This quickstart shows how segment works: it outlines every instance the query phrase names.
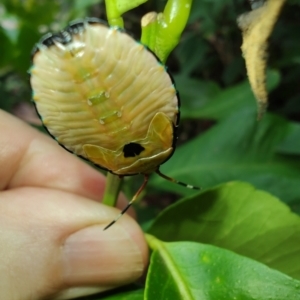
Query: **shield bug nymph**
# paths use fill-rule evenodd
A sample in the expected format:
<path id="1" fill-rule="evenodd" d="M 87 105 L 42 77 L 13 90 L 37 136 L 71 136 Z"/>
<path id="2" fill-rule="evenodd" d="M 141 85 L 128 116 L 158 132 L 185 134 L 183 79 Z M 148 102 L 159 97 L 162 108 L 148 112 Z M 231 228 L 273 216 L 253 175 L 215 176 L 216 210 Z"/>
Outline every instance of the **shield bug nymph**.
<path id="1" fill-rule="evenodd" d="M 99 19 L 88 18 L 83 20 L 74 21 L 65 29 L 58 33 L 45 35 L 36 45 L 32 53 L 31 82 L 33 93 L 33 99 L 38 113 L 44 125 L 52 137 L 56 139 L 59 144 L 69 151 L 90 161 L 116 175 L 123 176 L 143 174 L 145 179 L 142 186 L 120 215 L 124 213 L 146 185 L 150 173 L 155 172 L 166 179 L 183 185 L 189 188 L 197 188 L 179 182 L 160 173 L 159 166 L 168 160 L 173 154 L 177 137 L 176 132 L 179 120 L 179 96 L 172 78 L 164 66 L 152 52 L 121 29 L 114 27 L 109 27 Z M 113 224 L 115 220 L 105 228 Z"/>

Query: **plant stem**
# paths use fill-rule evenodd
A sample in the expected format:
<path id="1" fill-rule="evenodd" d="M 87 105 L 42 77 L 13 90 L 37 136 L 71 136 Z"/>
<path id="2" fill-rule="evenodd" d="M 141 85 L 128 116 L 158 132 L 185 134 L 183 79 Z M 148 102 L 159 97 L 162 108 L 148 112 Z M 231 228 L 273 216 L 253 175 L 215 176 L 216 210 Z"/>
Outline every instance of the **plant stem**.
<path id="1" fill-rule="evenodd" d="M 150 249 L 154 251 L 154 250 L 158 249 L 161 242 L 162 241 L 160 241 L 156 238 L 153 236 L 149 234 L 145 233 L 145 237 L 148 245 L 149 245 Z"/>
<path id="2" fill-rule="evenodd" d="M 120 177 L 109 172 L 107 172 L 105 189 L 102 203 L 109 206 L 115 206 L 118 198 L 119 193 L 121 188 L 122 180 Z M 105 3 L 106 7 L 106 11 L 108 22 L 110 26 L 116 26 L 123 29 L 124 25 L 123 20 L 120 13 L 118 9 L 117 0 L 106 0 Z"/>
<path id="3" fill-rule="evenodd" d="M 142 35 L 141 39 L 142 43 L 146 45 L 158 56 L 161 61 L 165 64 L 166 61 L 171 51 L 176 47 L 179 42 L 182 33 L 187 23 L 192 5 L 192 0 L 168 0 L 168 1 L 163 12 L 157 14 L 153 13 L 149 13 L 144 16 L 142 20 Z"/>
<path id="4" fill-rule="evenodd" d="M 109 172 L 108 171 L 106 179 L 106 183 L 103 200 L 103 204 L 110 206 L 115 206 L 116 203 L 118 198 L 118 195 L 120 191 L 122 182 L 122 178 Z"/>
<path id="5" fill-rule="evenodd" d="M 124 26 L 123 18 L 121 17 L 121 13 L 119 12 L 117 0 L 105 0 L 106 11 L 108 22 L 110 26 L 116 26 L 120 28 L 123 28 Z"/>

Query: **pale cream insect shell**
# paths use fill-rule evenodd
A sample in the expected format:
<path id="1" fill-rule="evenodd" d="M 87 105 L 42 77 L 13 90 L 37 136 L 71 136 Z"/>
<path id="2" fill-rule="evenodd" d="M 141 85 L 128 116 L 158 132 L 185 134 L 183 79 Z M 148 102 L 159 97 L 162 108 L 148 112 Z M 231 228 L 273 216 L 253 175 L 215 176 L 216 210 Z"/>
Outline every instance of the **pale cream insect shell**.
<path id="1" fill-rule="evenodd" d="M 30 71 L 33 94 L 33 100 L 44 124 L 51 135 L 63 146 L 68 150 L 95 163 L 101 167 L 119 175 L 148 174 L 154 171 L 173 154 L 175 148 L 176 130 L 179 120 L 179 99 L 171 77 L 152 52 L 121 30 L 108 27 L 100 21 L 93 19 L 87 19 L 75 22 L 59 34 L 46 36 L 37 45 L 33 55 L 33 65 Z"/>

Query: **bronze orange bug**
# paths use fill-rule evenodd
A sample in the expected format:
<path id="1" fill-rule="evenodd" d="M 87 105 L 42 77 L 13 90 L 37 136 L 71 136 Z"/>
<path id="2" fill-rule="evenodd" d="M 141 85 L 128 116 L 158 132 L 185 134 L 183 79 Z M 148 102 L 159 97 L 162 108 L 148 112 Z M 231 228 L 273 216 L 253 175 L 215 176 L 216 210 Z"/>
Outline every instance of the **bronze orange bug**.
<path id="1" fill-rule="evenodd" d="M 52 137 L 56 139 L 59 144 L 69 151 L 92 162 L 96 165 L 114 174 L 121 176 L 144 174 L 144 183 L 116 220 L 111 222 L 106 228 L 110 226 L 125 212 L 147 184 L 149 174 L 154 172 L 168 180 L 193 189 L 199 189 L 168 177 L 159 171 L 159 166 L 168 160 L 172 155 L 175 149 L 177 127 L 179 122 L 179 96 L 172 78 L 166 68 L 148 48 L 135 40 L 124 31 L 116 27 L 109 27 L 99 19 L 91 18 L 71 22 L 67 28 L 58 33 L 45 35 L 37 44 L 33 50 L 32 57 L 33 64 L 30 70 L 33 99 L 38 113 L 44 125 Z"/>

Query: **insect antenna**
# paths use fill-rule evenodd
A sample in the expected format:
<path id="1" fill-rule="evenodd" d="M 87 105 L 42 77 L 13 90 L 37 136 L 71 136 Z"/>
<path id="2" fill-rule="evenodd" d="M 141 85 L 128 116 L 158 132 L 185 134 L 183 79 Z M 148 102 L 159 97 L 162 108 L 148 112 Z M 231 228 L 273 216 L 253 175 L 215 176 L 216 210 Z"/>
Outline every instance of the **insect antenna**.
<path id="1" fill-rule="evenodd" d="M 198 187 L 188 184 L 184 183 L 173 178 L 167 176 L 161 173 L 159 169 L 156 172 L 158 175 L 165 179 L 169 181 L 185 187 L 190 189 L 199 190 L 202 188 Z"/>
<path id="2" fill-rule="evenodd" d="M 145 174 L 144 177 L 144 181 L 140 188 L 139 189 L 135 194 L 131 200 L 127 205 L 115 219 L 106 226 L 103 230 L 107 230 L 110 227 L 115 223 L 116 223 L 119 218 L 127 211 L 134 201 L 135 201 L 146 186 L 148 182 L 149 177 L 150 176 Z"/>
<path id="3" fill-rule="evenodd" d="M 103 230 L 107 230 L 110 227 L 115 223 L 116 223 L 121 216 L 127 211 L 134 201 L 135 201 L 146 186 L 148 182 L 149 176 L 150 175 L 144 175 L 144 182 L 128 204 L 127 205 L 115 219 L 106 226 Z M 198 187 L 188 184 L 184 183 L 173 178 L 169 177 L 164 174 L 160 173 L 159 168 L 156 172 L 158 175 L 165 179 L 169 181 L 185 187 L 190 189 L 199 190 L 202 188 Z"/>

